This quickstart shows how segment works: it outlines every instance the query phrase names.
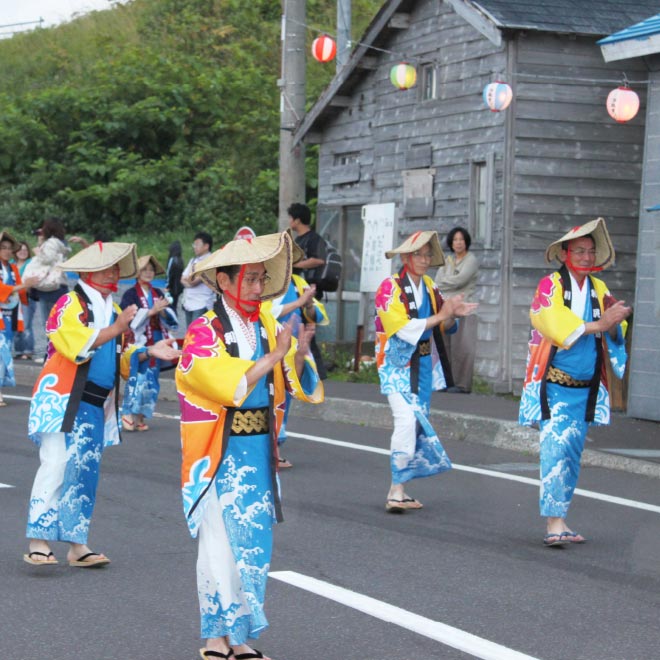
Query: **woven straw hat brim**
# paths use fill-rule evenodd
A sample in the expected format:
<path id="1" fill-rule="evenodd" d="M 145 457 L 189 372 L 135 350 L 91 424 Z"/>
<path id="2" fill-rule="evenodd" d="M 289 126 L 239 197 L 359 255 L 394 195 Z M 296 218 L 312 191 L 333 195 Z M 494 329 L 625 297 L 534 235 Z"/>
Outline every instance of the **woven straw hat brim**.
<path id="1" fill-rule="evenodd" d="M 14 252 L 17 251 L 20 246 L 18 240 L 14 237 L 6 230 L 2 230 L 0 233 L 0 242 L 5 241 L 10 241 L 12 244 L 12 249 Z"/>
<path id="2" fill-rule="evenodd" d="M 144 255 L 138 258 L 137 263 L 138 273 L 144 268 L 150 261 L 155 271 L 155 275 L 163 274 L 165 273 L 165 269 L 156 258 L 155 256 L 151 255 Z"/>
<path id="3" fill-rule="evenodd" d="M 117 264 L 120 268 L 120 279 L 126 279 L 135 277 L 138 271 L 137 264 L 136 243 L 104 242 L 95 242 L 58 266 L 62 271 L 85 272 L 99 272 Z"/>
<path id="4" fill-rule="evenodd" d="M 559 239 L 555 241 L 547 248 L 545 256 L 547 263 L 552 263 L 553 260 L 560 261 L 559 257 L 562 250 L 561 244 L 578 238 L 590 235 L 594 238 L 596 254 L 594 268 L 605 269 L 611 266 L 615 260 L 615 252 L 604 219 L 600 217 L 596 219 L 572 229 Z"/>
<path id="5" fill-rule="evenodd" d="M 303 260 L 305 257 L 305 253 L 296 242 L 291 228 L 288 228 L 284 231 L 290 236 L 292 243 L 292 262 L 294 266 L 299 261 Z"/>
<path id="6" fill-rule="evenodd" d="M 292 258 L 292 238 L 285 232 L 280 233 L 258 236 L 253 239 L 240 239 L 231 241 L 224 246 L 193 266 L 192 273 L 199 274 L 202 280 L 211 288 L 217 292 L 222 293 L 217 284 L 216 269 L 220 267 L 258 263 L 263 263 L 270 280 L 265 286 L 261 298 L 265 300 L 273 299 L 285 293 L 289 285 L 291 276 Z"/>
<path id="7" fill-rule="evenodd" d="M 385 253 L 386 258 L 391 259 L 396 255 L 409 254 L 416 252 L 424 246 L 428 244 L 430 245 L 432 255 L 430 267 L 437 267 L 442 266 L 445 262 L 445 257 L 440 242 L 437 231 L 420 231 L 413 234 L 409 237 L 399 246 Z"/>

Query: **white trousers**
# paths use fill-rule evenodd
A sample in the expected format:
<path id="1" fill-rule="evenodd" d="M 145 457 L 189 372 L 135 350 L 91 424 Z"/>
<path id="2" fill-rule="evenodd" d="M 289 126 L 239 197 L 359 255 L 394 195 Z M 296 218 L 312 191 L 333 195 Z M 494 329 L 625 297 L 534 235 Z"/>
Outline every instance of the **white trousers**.
<path id="1" fill-rule="evenodd" d="M 388 394 L 388 401 L 392 412 L 394 429 L 391 438 L 391 453 L 400 453 L 405 454 L 409 461 L 412 460 L 415 454 L 416 442 L 416 427 L 417 423 L 415 414 L 413 408 L 404 398 L 400 393 Z"/>

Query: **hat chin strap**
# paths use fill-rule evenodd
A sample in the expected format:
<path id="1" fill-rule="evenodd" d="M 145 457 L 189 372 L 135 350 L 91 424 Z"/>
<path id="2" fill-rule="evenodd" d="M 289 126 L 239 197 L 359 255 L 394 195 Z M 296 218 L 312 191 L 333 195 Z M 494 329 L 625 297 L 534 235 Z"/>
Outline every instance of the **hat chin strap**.
<path id="1" fill-rule="evenodd" d="M 84 283 L 93 288 L 98 290 L 98 285 L 94 284 L 90 280 L 92 273 L 86 272 L 80 274 L 80 278 Z M 118 282 L 113 282 L 103 285 L 103 287 L 111 291 L 109 292 L 116 293 L 118 290 Z"/>
<path id="2" fill-rule="evenodd" d="M 599 272 L 603 270 L 603 266 L 583 267 L 574 265 L 569 256 L 566 259 L 565 263 L 568 268 L 577 272 L 582 273 Z"/>
<path id="3" fill-rule="evenodd" d="M 256 301 L 248 300 L 235 296 L 225 289 L 222 293 L 232 300 L 240 315 L 251 322 L 256 322 L 259 318 L 261 304 L 260 300 Z M 238 285 L 237 289 L 240 295 L 240 290 L 241 290 L 246 267 L 244 264 L 240 270 L 238 278 Z M 247 309 L 248 307 L 252 309 Z"/>

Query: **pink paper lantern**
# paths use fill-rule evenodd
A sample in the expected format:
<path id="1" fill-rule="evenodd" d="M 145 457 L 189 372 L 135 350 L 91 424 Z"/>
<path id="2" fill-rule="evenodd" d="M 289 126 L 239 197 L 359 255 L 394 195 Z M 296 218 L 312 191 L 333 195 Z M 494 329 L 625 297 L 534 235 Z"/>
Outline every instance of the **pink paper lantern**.
<path id="1" fill-rule="evenodd" d="M 336 42 L 330 37 L 326 35 L 321 35 L 313 41 L 311 50 L 314 58 L 318 61 L 324 63 L 331 61 L 335 57 L 337 48 L 336 47 Z"/>
<path id="2" fill-rule="evenodd" d="M 624 123 L 634 118 L 638 112 L 640 103 L 638 95 L 632 89 L 622 86 L 611 91 L 608 96 L 606 105 L 609 115 L 619 123 Z"/>

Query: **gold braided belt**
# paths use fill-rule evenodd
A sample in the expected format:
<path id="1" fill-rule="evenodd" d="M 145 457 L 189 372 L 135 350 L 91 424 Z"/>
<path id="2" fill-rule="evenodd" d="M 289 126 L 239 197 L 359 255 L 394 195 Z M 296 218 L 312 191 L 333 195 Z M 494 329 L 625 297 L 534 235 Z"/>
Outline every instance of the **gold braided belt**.
<path id="1" fill-rule="evenodd" d="M 243 436 L 260 435 L 269 432 L 269 410 L 267 406 L 263 408 L 245 409 L 235 410 L 231 428 L 231 435 Z"/>
<path id="2" fill-rule="evenodd" d="M 430 340 L 423 340 L 418 342 L 418 348 L 420 356 L 426 356 L 431 354 L 431 347 Z"/>
<path id="3" fill-rule="evenodd" d="M 565 372 L 553 366 L 550 366 L 546 377 L 547 381 L 567 387 L 578 388 L 590 387 L 590 381 L 586 380 L 577 380 Z"/>

